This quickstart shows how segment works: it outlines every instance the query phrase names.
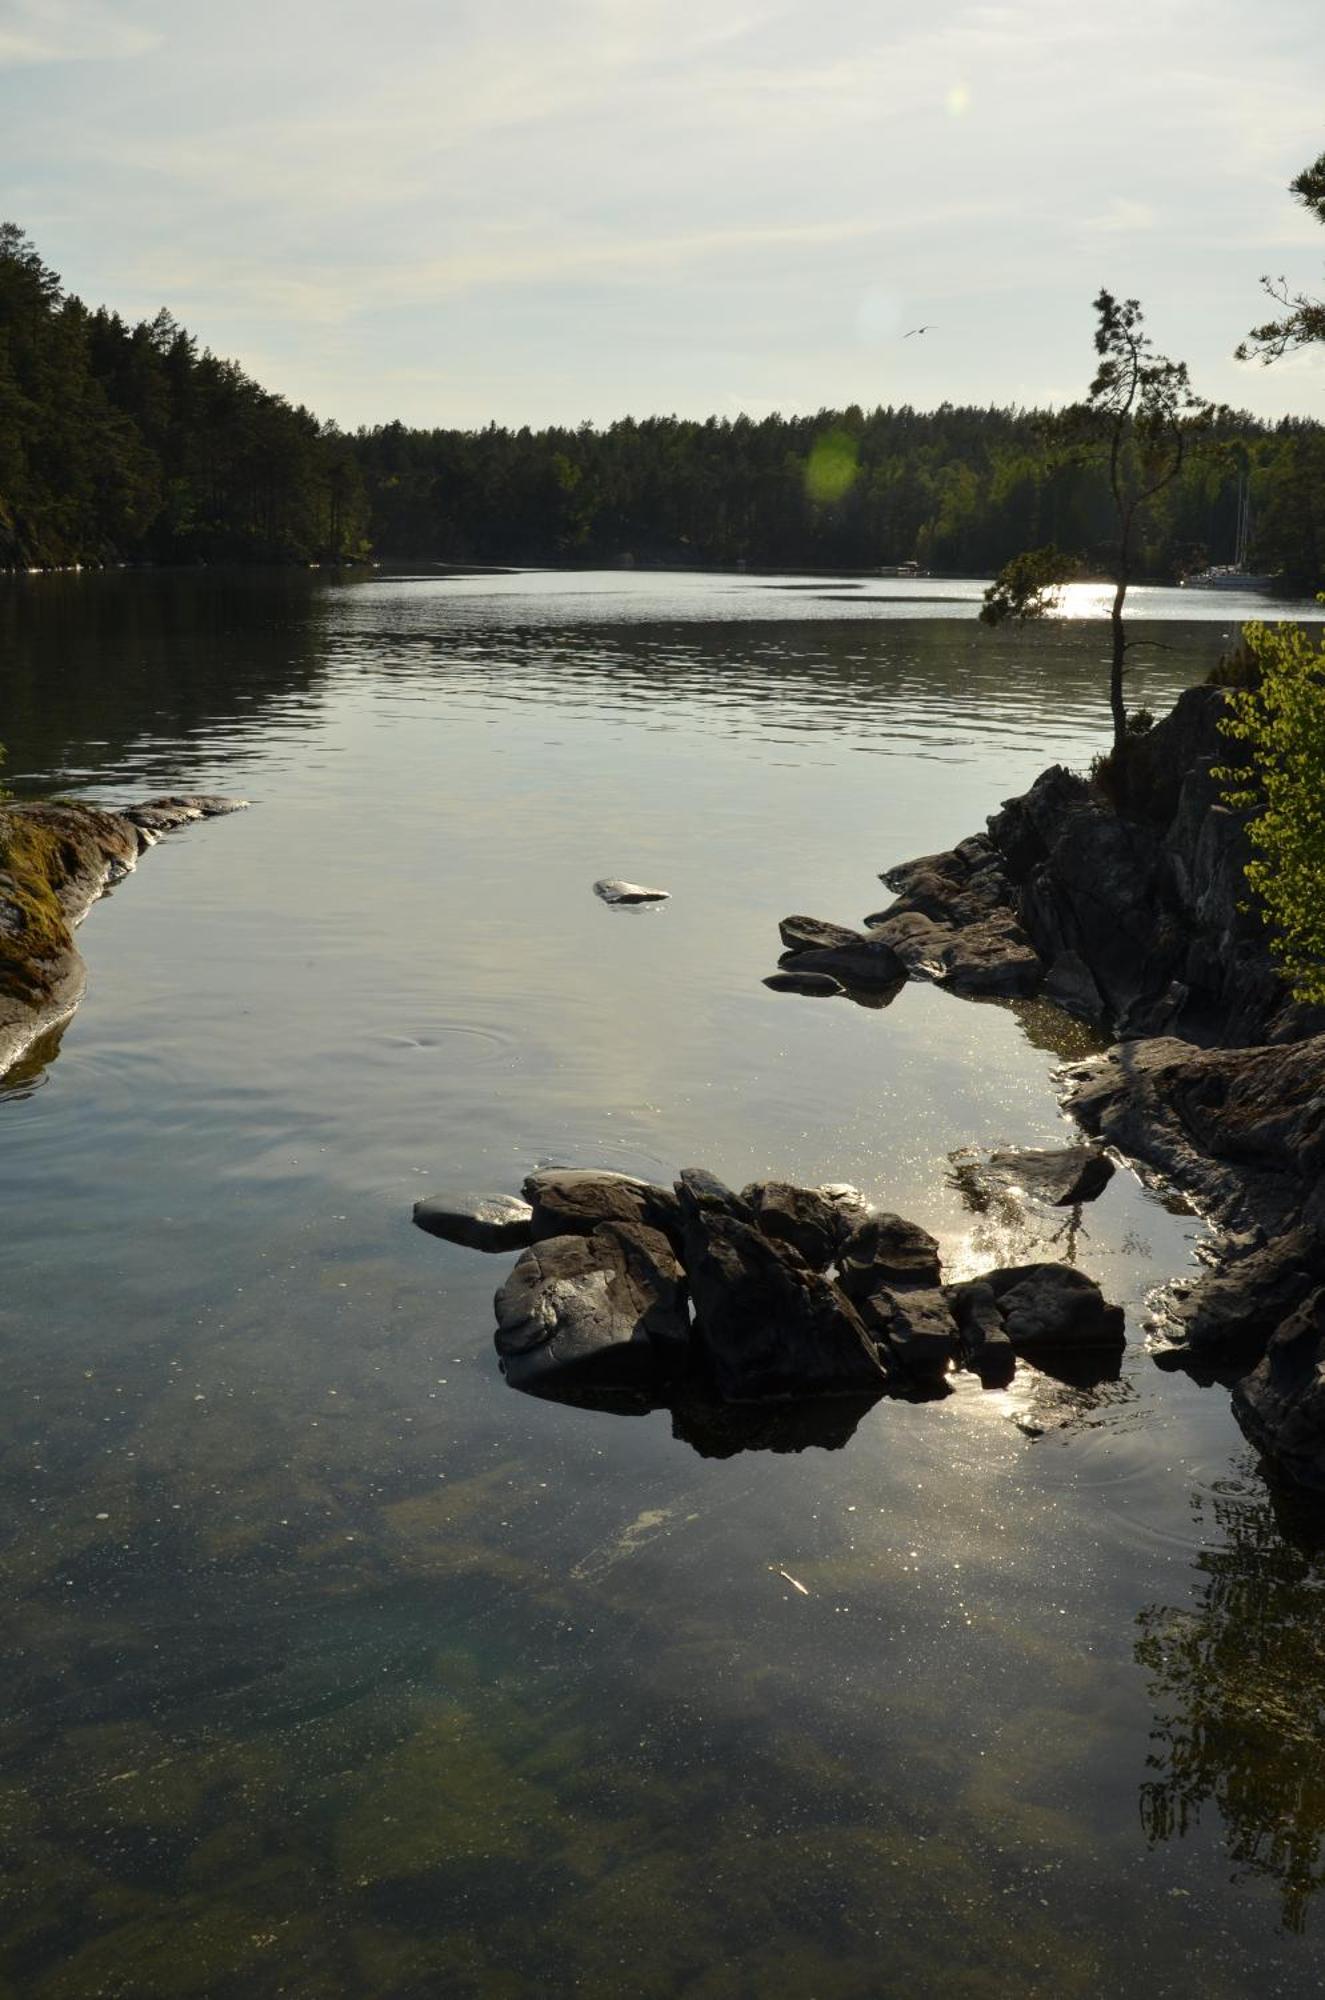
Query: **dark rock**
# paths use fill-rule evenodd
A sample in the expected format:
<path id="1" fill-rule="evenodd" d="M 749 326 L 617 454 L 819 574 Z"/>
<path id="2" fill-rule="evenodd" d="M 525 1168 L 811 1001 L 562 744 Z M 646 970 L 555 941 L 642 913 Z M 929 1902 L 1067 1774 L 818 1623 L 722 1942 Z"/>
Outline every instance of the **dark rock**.
<path id="1" fill-rule="evenodd" d="M 534 1243 L 562 1235 L 590 1235 L 599 1223 L 610 1221 L 641 1224 L 679 1241 L 679 1214 L 675 1195 L 668 1189 L 618 1172 L 556 1168 L 537 1171 L 525 1179 L 521 1191 L 532 1207 L 531 1237 Z"/>
<path id="2" fill-rule="evenodd" d="M 797 954 L 804 951 L 850 947 L 866 942 L 862 933 L 849 927 L 807 916 L 795 915 L 780 921 L 779 930 L 786 954 Z"/>
<path id="3" fill-rule="evenodd" d="M 1202 1049 L 1172 1038 L 1126 1044 L 1067 1072 L 1071 1110 L 1080 1123 L 1111 1146 L 1173 1181 L 1220 1221 L 1235 1228 L 1258 1224 L 1271 1234 L 1296 1225 L 1325 1168 L 1325 1035 L 1294 1044 L 1242 1049 Z"/>
<path id="4" fill-rule="evenodd" d="M 744 1200 L 715 1175 L 703 1168 L 690 1167 L 682 1170 L 675 1189 L 681 1215 L 683 1234 L 686 1221 L 696 1221 L 706 1217 L 729 1217 L 755 1227 L 755 1213 Z"/>
<path id="5" fill-rule="evenodd" d="M 787 992 L 809 997 L 841 997 L 845 991 L 839 980 L 824 972 L 787 970 L 766 976 L 762 983 L 774 992 Z"/>
<path id="6" fill-rule="evenodd" d="M 1250 1439 L 1271 1456 L 1276 1465 L 1302 1486 L 1325 1488 L 1325 1286 L 1310 1291 L 1272 1336 L 1261 1363 L 1234 1389 L 1234 1411 Z"/>
<path id="7" fill-rule="evenodd" d="M 660 889 L 644 887 L 615 878 L 601 878 L 593 884 L 594 893 L 607 903 L 617 905 L 633 905 L 656 902 L 669 899 L 671 893 Z"/>
<path id="8" fill-rule="evenodd" d="M 983 1288 L 976 1303 L 983 1316 L 990 1296 L 1013 1349 L 1019 1352 L 1041 1346 L 1118 1347 L 1125 1344 L 1123 1310 L 1106 1303 L 1098 1285 L 1073 1267 L 1049 1262 L 996 1269 L 973 1282 Z M 961 1304 L 965 1285 L 948 1290 L 959 1324 L 965 1327 Z"/>
<path id="9" fill-rule="evenodd" d="M 1022 925 L 1013 892 L 994 845 L 978 835 L 948 853 L 927 856 L 885 872 L 883 879 L 899 893 L 897 902 L 865 919 L 869 934 L 891 944 L 913 976 L 928 978 L 971 996 L 1023 997 L 1039 990 L 1045 966 Z"/>
<path id="10" fill-rule="evenodd" d="M 496 1296 L 496 1344 L 508 1383 L 527 1392 L 554 1394 L 572 1385 L 655 1397 L 660 1386 L 683 1365 L 690 1348 L 684 1277 L 669 1243 L 660 1233 L 635 1225 L 607 1223 L 592 1233 L 546 1239 L 525 1250 Z"/>
<path id="11" fill-rule="evenodd" d="M 1107 1009 L 1099 988 L 1080 954 L 1071 949 L 1061 951 L 1055 956 L 1046 975 L 1042 990 L 1044 998 L 1052 1001 L 1066 1011 L 1086 1020 L 1094 1022 L 1104 1021 Z"/>
<path id="12" fill-rule="evenodd" d="M 798 974 L 815 973 L 827 974 L 846 987 L 878 992 L 898 991 L 907 979 L 907 967 L 890 943 L 882 938 L 862 938 L 859 942 L 817 949 L 799 948 L 783 954 L 783 964 Z"/>
<path id="13" fill-rule="evenodd" d="M 532 1207 L 526 1202 L 512 1195 L 467 1193 L 433 1195 L 414 1204 L 413 1223 L 427 1233 L 466 1247 L 492 1252 L 525 1247 L 531 1242 Z"/>
<path id="14" fill-rule="evenodd" d="M 992 1287 L 981 1279 L 947 1288 L 946 1296 L 958 1329 L 960 1344 L 968 1366 L 979 1376 L 986 1387 L 1001 1387 L 1010 1382 L 1015 1372 L 1016 1356 Z"/>
<path id="15" fill-rule="evenodd" d="M 1274 1332 L 1325 1276 L 1325 1264 L 1319 1239 L 1302 1227 L 1277 1237 L 1220 1266 L 1197 1285 L 1169 1293 L 1165 1311 L 1165 1331 L 1177 1342 L 1207 1363 L 1242 1360 L 1245 1364 L 1260 1357 Z"/>
<path id="16" fill-rule="evenodd" d="M 1091 1146 L 1082 1145 L 1056 1149 L 1023 1149 L 996 1151 L 989 1156 L 989 1169 L 1007 1185 L 1017 1187 L 1055 1206 L 1073 1206 L 1096 1199 L 1113 1177 L 1115 1166 L 1106 1154 Z"/>
<path id="17" fill-rule="evenodd" d="M 841 1289 L 851 1300 L 864 1300 L 877 1291 L 929 1290 L 941 1284 L 941 1274 L 938 1244 L 932 1236 L 917 1225 L 895 1214 L 883 1212 L 866 1217 L 848 1236 L 841 1249 L 838 1281 Z"/>
<path id="18" fill-rule="evenodd" d="M 870 1396 L 881 1392 L 887 1375 L 854 1308 L 826 1278 L 805 1268 L 794 1254 L 784 1254 L 775 1243 L 715 1199 L 699 1200 L 682 1181 L 685 1260 L 695 1311 L 695 1341 L 722 1397 L 731 1402 L 754 1402 L 828 1395 Z"/>
<path id="19" fill-rule="evenodd" d="M 791 1246 L 810 1269 L 824 1270 L 835 1258 L 849 1224 L 841 1207 L 820 1192 L 782 1182 L 753 1183 L 742 1190 L 740 1199 L 752 1213 L 758 1228 L 768 1237 Z"/>
<path id="20" fill-rule="evenodd" d="M 860 1311 L 867 1328 L 885 1344 L 889 1355 L 907 1374 L 925 1376 L 942 1373 L 957 1359 L 961 1343 L 958 1326 L 945 1293 L 940 1288 L 876 1292 L 861 1303 Z"/>

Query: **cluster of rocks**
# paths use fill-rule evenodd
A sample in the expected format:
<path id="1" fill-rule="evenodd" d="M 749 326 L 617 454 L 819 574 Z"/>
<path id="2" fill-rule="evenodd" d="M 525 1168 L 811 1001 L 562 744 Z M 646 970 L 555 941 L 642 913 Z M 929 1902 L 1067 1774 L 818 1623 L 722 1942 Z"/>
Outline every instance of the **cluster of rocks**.
<path id="1" fill-rule="evenodd" d="M 1296 1002 L 1277 969 L 1247 889 L 1245 815 L 1225 803 L 1219 770 L 1238 754 L 1220 728 L 1226 696 L 1210 685 L 1189 689 L 1153 729 L 1129 741 L 1112 797 L 1084 777 L 1054 766 L 959 846 L 884 872 L 897 899 L 854 932 L 798 916 L 782 925 L 788 967 L 844 980 L 848 964 L 895 965 L 902 976 L 932 980 L 968 996 L 1045 997 L 1121 1038 L 1106 1056 L 1066 1072 L 1069 1107 L 1085 1129 L 1185 1196 L 1224 1229 L 1204 1279 L 1175 1293 L 1163 1323 L 1166 1363 L 1231 1382 L 1238 1420 L 1275 1465 L 1298 1483 L 1325 1489 L 1325 1012 Z"/>
<path id="2" fill-rule="evenodd" d="M 525 1247 L 496 1296 L 496 1346 L 508 1383 L 527 1392 L 570 1400 L 615 1395 L 649 1405 L 698 1390 L 728 1405 L 762 1405 L 841 1397 L 870 1400 L 886 1393 L 936 1393 L 953 1367 L 970 1368 L 991 1386 L 1009 1381 L 1018 1355 L 1117 1354 L 1124 1344 L 1123 1315 L 1089 1278 L 1067 1265 L 1040 1263 L 994 1270 L 961 1284 L 944 1283 L 936 1239 L 899 1215 L 872 1211 L 857 1191 L 842 1184 L 809 1189 L 782 1182 L 758 1182 L 736 1193 L 702 1169 L 686 1169 L 671 1188 L 609 1171 L 550 1169 L 529 1176 L 521 1200 L 508 1196 L 435 1196 L 415 1206 L 414 1222 L 434 1234 L 481 1249 Z"/>
<path id="3" fill-rule="evenodd" d="M 85 988 L 85 969 L 72 934 L 94 901 L 133 869 L 140 855 L 167 833 L 195 820 L 240 810 L 246 802 L 212 796 L 171 794 L 114 810 L 73 802 L 10 803 L 0 808 L 0 1077 L 14 1066 L 34 1042 L 72 1014 Z"/>

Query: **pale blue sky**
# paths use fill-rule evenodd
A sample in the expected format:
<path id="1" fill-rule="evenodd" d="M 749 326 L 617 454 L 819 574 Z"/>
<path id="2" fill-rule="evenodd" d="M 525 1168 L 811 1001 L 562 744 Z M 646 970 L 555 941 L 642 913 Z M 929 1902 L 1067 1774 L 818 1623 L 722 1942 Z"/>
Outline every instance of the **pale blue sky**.
<path id="1" fill-rule="evenodd" d="M 1286 182 L 1325 147 L 1325 37 L 1319 0 L 1121 0 L 1091 10 L 1057 0 L 986 4 L 779 0 L 295 0 L 0 0 L 0 214 L 21 223 L 72 290 L 136 319 L 166 304 L 212 347 L 239 359 L 266 384 L 349 426 L 399 417 L 418 424 L 545 423 L 673 410 L 697 414 L 911 401 L 1043 402 L 1079 396 L 1091 375 L 1091 298 L 1100 284 L 1141 297 L 1160 347 L 1189 360 L 1198 390 L 1272 416 L 1289 410 L 1325 418 L 1325 354 L 1304 355 L 1268 371 L 1233 363 L 1231 348 L 1262 312 L 1257 276 L 1281 271 L 1303 289 L 1325 290 L 1325 234 L 1287 198 Z"/>

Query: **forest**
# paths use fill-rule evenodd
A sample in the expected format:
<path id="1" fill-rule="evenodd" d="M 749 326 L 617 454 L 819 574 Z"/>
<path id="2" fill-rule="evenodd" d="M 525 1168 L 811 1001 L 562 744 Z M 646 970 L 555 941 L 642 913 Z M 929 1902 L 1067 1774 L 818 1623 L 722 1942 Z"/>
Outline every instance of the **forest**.
<path id="1" fill-rule="evenodd" d="M 941 573 L 989 575 L 1023 548 L 1053 543 L 1106 567 L 1114 519 L 1103 465 L 1063 448 L 1053 413 L 999 407 L 876 408 L 700 421 L 665 415 L 569 429 L 414 430 L 396 423 L 348 434 L 254 382 L 236 363 L 218 358 L 165 311 L 134 326 L 69 294 L 19 227 L 0 224 L 0 568 L 38 568 L 78 563 L 339 562 L 375 557 L 448 562 L 862 569 L 911 562 Z M 1325 426 L 1291 417 L 1272 425 L 1224 408 L 1148 515 L 1140 542 L 1141 573 L 1162 580 L 1233 558 L 1241 490 L 1251 492 L 1251 564 L 1302 590 L 1325 585 Z"/>

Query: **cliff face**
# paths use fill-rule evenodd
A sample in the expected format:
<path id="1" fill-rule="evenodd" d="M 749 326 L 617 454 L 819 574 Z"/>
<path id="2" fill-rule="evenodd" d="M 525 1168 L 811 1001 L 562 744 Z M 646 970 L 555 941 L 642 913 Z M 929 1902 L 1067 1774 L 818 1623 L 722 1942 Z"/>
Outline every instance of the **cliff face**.
<path id="1" fill-rule="evenodd" d="M 138 857 L 165 833 L 194 820 L 239 809 L 243 802 L 207 796 L 171 795 L 113 812 L 81 803 L 25 803 L 0 806 L 0 1077 L 12 1068 L 36 1039 L 73 1012 L 84 991 L 86 973 L 73 933 L 94 901 L 136 866 Z"/>

